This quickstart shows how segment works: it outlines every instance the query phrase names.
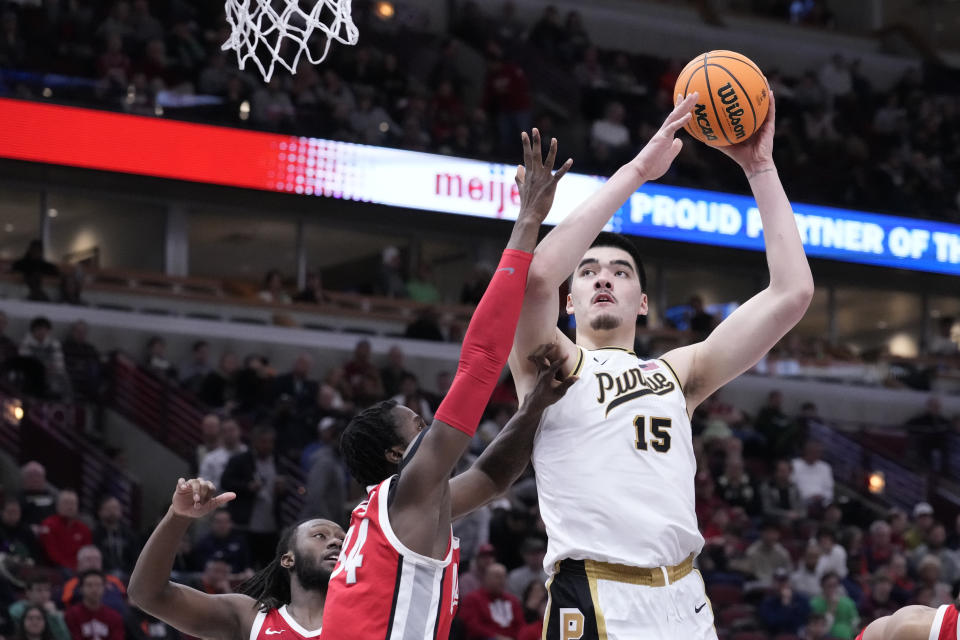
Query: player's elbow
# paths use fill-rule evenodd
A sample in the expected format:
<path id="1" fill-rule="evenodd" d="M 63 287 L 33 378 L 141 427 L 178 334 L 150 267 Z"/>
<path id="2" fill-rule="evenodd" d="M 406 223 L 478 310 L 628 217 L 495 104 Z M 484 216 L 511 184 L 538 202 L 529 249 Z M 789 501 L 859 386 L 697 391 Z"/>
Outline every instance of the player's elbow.
<path id="1" fill-rule="evenodd" d="M 804 316 L 812 301 L 814 293 L 814 288 L 812 278 L 808 281 L 800 282 L 796 283 L 783 292 L 781 299 L 781 306 L 787 316 L 792 320 L 794 324 L 800 320 Z"/>

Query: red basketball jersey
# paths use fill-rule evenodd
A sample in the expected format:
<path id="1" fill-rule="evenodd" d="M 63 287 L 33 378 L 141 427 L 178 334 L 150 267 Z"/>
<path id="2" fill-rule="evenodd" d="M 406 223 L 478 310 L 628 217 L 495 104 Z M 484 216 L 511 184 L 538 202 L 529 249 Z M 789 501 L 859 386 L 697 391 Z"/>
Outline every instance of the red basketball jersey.
<path id="1" fill-rule="evenodd" d="M 318 638 L 321 634 L 321 629 L 310 631 L 305 629 L 294 620 L 287 611 L 286 605 L 280 608 L 258 613 L 251 628 L 250 640 L 292 640 Z"/>
<path id="2" fill-rule="evenodd" d="M 958 630 L 958 609 L 954 604 L 939 606 L 931 629 L 930 638 L 937 638 L 937 640 L 960 640 L 960 630 Z"/>
<path id="3" fill-rule="evenodd" d="M 447 639 L 459 602 L 458 585 L 459 541 L 451 534 L 447 554 L 443 560 L 434 559 L 411 551 L 402 544 L 391 527 L 388 512 L 388 499 L 395 476 L 368 490 L 368 499 L 354 510 L 338 562 L 332 574 L 324 608 L 324 638 L 330 640 L 404 640 Z"/>

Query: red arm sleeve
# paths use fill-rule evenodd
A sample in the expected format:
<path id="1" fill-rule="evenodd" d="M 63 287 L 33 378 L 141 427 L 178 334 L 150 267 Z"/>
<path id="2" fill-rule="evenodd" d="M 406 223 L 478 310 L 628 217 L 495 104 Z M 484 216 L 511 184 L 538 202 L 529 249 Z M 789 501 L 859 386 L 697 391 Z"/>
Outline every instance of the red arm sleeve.
<path id="1" fill-rule="evenodd" d="M 449 392 L 435 414 L 435 418 L 471 436 L 475 433 L 477 426 L 511 350 L 524 296 L 529 266 L 533 256 L 526 252 L 507 249 L 504 253 L 497 269 L 471 320 L 464 339 L 457 372 Z"/>

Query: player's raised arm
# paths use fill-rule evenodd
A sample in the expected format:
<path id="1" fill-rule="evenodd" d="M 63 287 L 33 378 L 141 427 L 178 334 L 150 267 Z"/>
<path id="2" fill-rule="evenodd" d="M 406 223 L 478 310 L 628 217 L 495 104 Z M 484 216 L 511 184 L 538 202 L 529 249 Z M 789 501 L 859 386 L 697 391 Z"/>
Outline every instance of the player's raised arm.
<path id="1" fill-rule="evenodd" d="M 139 557 L 130 579 L 128 593 L 131 603 L 190 636 L 213 639 L 227 638 L 232 640 L 243 637 L 243 630 L 249 629 L 256 614 L 254 598 L 240 594 L 211 595 L 169 581 L 172 566 L 182 539 L 192 522 L 230 501 L 236 496 L 232 493 L 216 494 L 212 483 L 198 479 L 189 480 L 179 479 L 170 508 L 150 537 Z"/>
<path id="2" fill-rule="evenodd" d="M 528 357 L 538 371 L 537 383 L 520 408 L 470 468 L 450 481 L 452 519 L 456 519 L 466 515 L 504 493 L 520 476 L 528 464 L 532 450 L 534 438 L 544 410 L 559 400 L 578 378 L 572 375 L 558 380 L 559 370 L 566 360 L 556 344 L 545 344 Z"/>
<path id="3" fill-rule="evenodd" d="M 771 92 L 768 116 L 760 130 L 747 141 L 720 149 L 742 167 L 749 182 L 758 206 L 763 225 L 770 284 L 740 307 L 717 327 L 703 342 L 674 350 L 664 356 L 677 373 L 684 390 L 690 411 L 716 390 L 754 365 L 803 317 L 813 296 L 814 284 L 790 203 L 781 184 L 772 155 L 775 125 L 775 102 Z"/>
<path id="4" fill-rule="evenodd" d="M 682 148 L 682 141 L 674 137 L 689 119 L 698 94 L 693 93 L 675 106 L 658 131 L 637 156 L 614 173 L 595 194 L 581 204 L 547 235 L 535 250 L 535 257 L 530 269 L 526 296 L 510 363 L 517 386 L 518 396 L 522 398 L 535 385 L 536 371 L 526 360 L 526 355 L 540 344 L 554 342 L 560 344 L 563 354 L 571 358 L 567 371 L 574 365 L 576 348 L 556 327 L 559 304 L 558 287 L 577 268 L 577 263 L 616 211 L 620 209 L 630 196 L 646 182 L 660 178 L 668 169 Z M 533 149 L 539 149 L 539 138 L 534 130 Z"/>
<path id="5" fill-rule="evenodd" d="M 436 524 L 424 526 L 423 504 L 438 504 L 449 489 L 449 476 L 468 445 L 509 355 L 523 299 L 528 270 L 540 226 L 549 212 L 557 184 L 573 162 L 569 159 L 554 175 L 552 171 L 558 144 L 553 140 L 545 161 L 525 143 L 525 166 L 518 169 L 517 178 L 521 199 L 521 208 L 509 242 L 497 269 L 471 320 L 464 339 L 458 369 L 450 390 L 436 413 L 433 426 L 413 445 L 416 449 L 400 476 L 390 515 L 401 540 L 413 549 L 427 552 L 436 539 Z"/>

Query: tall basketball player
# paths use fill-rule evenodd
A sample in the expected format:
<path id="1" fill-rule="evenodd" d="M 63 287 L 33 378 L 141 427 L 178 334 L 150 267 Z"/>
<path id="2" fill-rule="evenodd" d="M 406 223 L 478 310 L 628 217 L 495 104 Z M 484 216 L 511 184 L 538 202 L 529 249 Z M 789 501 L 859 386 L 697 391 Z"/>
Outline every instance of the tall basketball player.
<path id="1" fill-rule="evenodd" d="M 344 535 L 341 526 L 326 520 L 307 520 L 284 531 L 278 545 L 276 558 L 241 588 L 242 593 L 217 595 L 207 594 L 168 580 L 183 537 L 192 522 L 235 498 L 232 492 L 216 495 L 214 484 L 200 479 L 178 482 L 169 511 L 151 535 L 138 560 L 131 576 L 128 593 L 132 604 L 190 636 L 212 640 L 277 640 L 269 636 L 283 634 L 283 640 L 315 638 L 319 635 L 329 577 L 339 555 Z"/>
<path id="2" fill-rule="evenodd" d="M 526 286 L 527 273 L 540 226 L 551 208 L 556 184 L 570 166 L 570 160 L 554 175 L 552 171 L 557 149 L 554 139 L 544 163 L 538 146 L 535 156 L 524 133 L 525 165 L 516 175 L 522 207 L 502 259 L 470 322 L 463 343 L 457 374 L 430 427 L 412 410 L 389 401 L 372 406 L 351 421 L 340 440 L 343 458 L 352 475 L 368 489 L 368 498 L 353 511 L 341 556 L 331 578 L 323 621 L 325 637 L 355 640 L 402 640 L 447 639 L 458 604 L 458 542 L 452 535 L 451 516 L 494 498 L 498 484 L 482 473 L 471 474 L 452 483 L 449 476 L 470 442 L 510 352 Z M 531 379 L 525 404 L 505 430 L 532 434 L 546 407 L 560 399 L 574 381 L 557 379 L 557 372 L 564 362 L 554 345 L 547 345 L 531 354 Z"/>
<path id="3" fill-rule="evenodd" d="M 540 506 L 550 540 L 544 566 L 551 575 L 545 639 L 585 638 L 704 639 L 717 637 L 702 578 L 693 572 L 693 560 L 703 546 L 694 509 L 695 465 L 689 415 L 702 400 L 756 363 L 804 315 L 813 294 L 813 282 L 793 215 L 772 158 L 775 118 L 773 98 L 765 125 L 749 140 L 722 150 L 743 168 L 757 202 L 764 229 L 770 284 L 734 312 L 705 341 L 677 349 L 656 360 L 641 360 L 632 352 L 637 316 L 647 314 L 647 282 L 640 255 L 627 237 L 600 232 L 611 217 L 642 184 L 664 175 L 683 144 L 674 135 L 688 120 L 698 96 L 694 94 L 679 102 L 647 146 L 550 233 L 536 249 L 511 362 L 520 398 L 532 387 L 536 373 L 519 357 L 536 344 L 553 341 L 568 358 L 564 371 L 580 377 L 565 398 L 546 411 L 532 449 Z M 559 285 L 570 277 L 566 310 L 576 318 L 576 344 L 556 328 Z"/>
<path id="4" fill-rule="evenodd" d="M 905 607 L 888 616 L 880 618 L 870 623 L 857 638 L 857 640 L 960 640 L 960 626 L 958 626 L 958 606 L 956 602 L 936 608 L 914 605 Z"/>

